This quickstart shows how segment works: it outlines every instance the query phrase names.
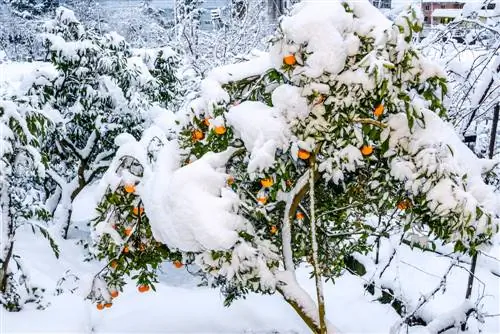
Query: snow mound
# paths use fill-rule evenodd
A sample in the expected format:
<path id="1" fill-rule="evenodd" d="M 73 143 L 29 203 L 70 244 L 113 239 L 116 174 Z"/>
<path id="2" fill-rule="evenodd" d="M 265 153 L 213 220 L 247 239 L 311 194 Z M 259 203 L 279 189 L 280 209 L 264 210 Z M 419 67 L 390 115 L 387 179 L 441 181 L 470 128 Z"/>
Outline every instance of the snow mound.
<path id="1" fill-rule="evenodd" d="M 151 175 L 145 175 L 143 182 L 138 188 L 138 192 L 144 203 L 145 211 L 149 218 L 153 234 L 156 239 L 173 248 L 188 252 L 197 252 L 205 250 L 223 250 L 231 248 L 236 242 L 238 238 L 237 229 L 242 227 L 244 222 L 242 218 L 236 214 L 239 202 L 237 195 L 226 186 L 228 175 L 216 170 L 227 162 L 233 152 L 232 150 L 217 154 L 208 154 L 193 163 L 172 171 L 171 159 L 176 153 L 173 145 L 166 145 L 159 153 L 154 170 Z"/>
<path id="2" fill-rule="evenodd" d="M 251 152 L 250 160 L 247 169 L 249 173 L 259 170 L 263 170 L 273 165 L 277 148 L 287 148 L 286 134 L 288 130 L 284 121 L 281 117 L 275 115 L 275 109 L 260 102 L 251 101 L 247 101 L 236 106 L 232 107 L 226 115 L 227 122 L 231 125 L 236 135 L 242 139 L 247 150 Z"/>

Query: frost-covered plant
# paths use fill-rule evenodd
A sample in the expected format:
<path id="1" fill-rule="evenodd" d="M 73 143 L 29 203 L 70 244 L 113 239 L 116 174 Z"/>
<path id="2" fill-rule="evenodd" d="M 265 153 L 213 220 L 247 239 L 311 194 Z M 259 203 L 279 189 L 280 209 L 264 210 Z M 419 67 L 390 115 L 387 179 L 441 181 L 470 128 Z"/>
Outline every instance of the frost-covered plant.
<path id="1" fill-rule="evenodd" d="M 47 13 L 55 10 L 55 9 L 59 4 L 59 0 L 2 0 L 10 9 L 16 15 L 28 19 L 32 19 L 36 17 Z"/>
<path id="2" fill-rule="evenodd" d="M 435 59 L 442 64 L 446 71 L 449 79 L 450 93 L 448 104 L 450 120 L 461 133 L 475 146 L 474 151 L 480 156 L 488 156 L 492 115 L 500 93 L 500 84 L 495 78 L 500 74 L 500 58 L 498 54 L 500 47 L 500 21 L 498 17 L 498 5 L 492 9 L 486 9 L 493 5 L 493 1 L 486 0 L 466 4 L 460 16 L 448 25 L 441 27 L 429 35 L 421 44 L 422 52 L 427 56 Z M 497 154 L 498 149 L 492 153 Z"/>
<path id="3" fill-rule="evenodd" d="M 225 294 L 227 303 L 250 292 L 280 293 L 315 333 L 333 332 L 335 327 L 326 321 L 322 287 L 324 279 L 334 281 L 343 271 L 352 255 L 369 251 L 374 236 L 382 236 L 393 230 L 399 230 L 431 248 L 435 242 L 453 243 L 456 251 L 473 253 L 498 230 L 499 199 L 493 188 L 483 182 L 483 172 L 489 164 L 476 158 L 461 142 L 451 127 L 440 118 L 446 114 L 441 100 L 448 89 L 443 71 L 420 54 L 411 44 L 412 36 L 423 28 L 412 10 L 391 23 L 367 1 L 323 2 L 305 1 L 296 6 L 289 17 L 283 19 L 271 50 L 251 60 L 212 70 L 202 83 L 200 97 L 193 104 L 177 140 L 171 139 L 155 126 L 138 142 L 130 138 L 124 140 L 105 181 L 113 190 L 131 185 L 144 209 L 154 239 L 183 254 L 182 263 L 198 265 Z M 316 283 L 316 304 L 295 279 L 296 267 L 310 263 Z M 118 168 L 124 156 L 129 156 L 140 169 L 140 173 Z M 112 228 L 114 220 L 104 217 L 99 222 L 100 230 Z M 392 216 L 386 224 L 372 224 L 372 217 Z M 118 239 L 107 245 L 120 250 L 124 242 Z M 148 158 L 152 143 L 155 148 L 152 161 Z M 131 210 L 119 211 L 125 218 Z"/>
<path id="4" fill-rule="evenodd" d="M 43 290 L 31 284 L 22 260 L 17 253 L 15 241 L 17 230 L 25 225 L 30 225 L 34 233 L 39 232 L 50 241 L 51 247 L 57 257 L 59 251 L 57 246 L 47 230 L 45 222 L 50 217 L 45 205 L 45 194 L 42 181 L 45 172 L 45 168 L 39 150 L 39 143 L 36 136 L 46 129 L 46 119 L 39 113 L 28 107 L 0 98 L 0 234 L 0 304 L 8 310 L 13 311 L 19 311 L 25 303 L 35 302 L 41 307 L 40 303 Z"/>
<path id="5" fill-rule="evenodd" d="M 133 57 L 129 46 L 121 36 L 111 32 L 102 36 L 86 30 L 70 10 L 60 7 L 57 11 L 55 19 L 47 23 L 46 32 L 43 37 L 48 56 L 53 66 L 53 71 L 37 72 L 26 94 L 32 105 L 49 113 L 53 125 L 41 140 L 41 149 L 49 167 L 47 171 L 48 180 L 46 186 L 55 204 L 52 208 L 61 222 L 65 223 L 63 235 L 67 236 L 72 212 L 72 202 L 84 187 L 99 177 L 107 168 L 116 149 L 114 138 L 119 134 L 125 131 L 139 138 L 149 113 L 163 110 L 157 104 L 152 102 L 160 85 L 165 86 L 170 77 L 165 77 L 165 73 L 168 69 L 169 59 L 162 59 L 163 75 L 159 80 L 155 79 L 139 57 Z M 172 89 L 163 91 L 156 99 L 167 104 L 175 93 Z"/>

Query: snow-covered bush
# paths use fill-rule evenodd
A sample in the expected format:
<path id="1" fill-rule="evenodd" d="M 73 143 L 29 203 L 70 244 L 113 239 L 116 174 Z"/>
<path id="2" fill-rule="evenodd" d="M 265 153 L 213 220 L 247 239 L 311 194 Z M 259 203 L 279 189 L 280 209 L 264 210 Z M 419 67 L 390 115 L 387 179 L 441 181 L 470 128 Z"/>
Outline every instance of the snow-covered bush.
<path id="1" fill-rule="evenodd" d="M 52 126 L 41 137 L 41 149 L 48 165 L 46 187 L 51 196 L 52 209 L 58 221 L 64 224 L 64 236 L 68 234 L 72 209 L 72 202 L 84 187 L 95 180 L 106 170 L 116 149 L 114 139 L 120 133 L 127 132 L 139 139 L 150 115 L 164 110 L 153 99 L 159 100 L 165 107 L 175 94 L 174 88 L 170 88 L 157 97 L 152 96 L 173 77 L 166 77 L 170 59 L 159 58 L 162 62 L 162 75 L 158 80 L 152 75 L 140 57 L 132 57 L 132 51 L 124 39 L 115 33 L 106 34 L 102 36 L 86 30 L 71 10 L 61 7 L 56 12 L 55 19 L 47 23 L 46 32 L 43 37 L 47 53 L 53 66 L 53 71 L 38 71 L 30 82 L 26 83 L 27 89 L 26 95 L 32 106 L 50 114 Z"/>
<path id="2" fill-rule="evenodd" d="M 333 332 L 334 328 L 326 319 L 322 290 L 323 280 L 333 280 L 341 274 L 354 254 L 367 252 L 372 246 L 373 238 L 397 229 L 431 248 L 436 241 L 453 244 L 456 251 L 473 253 L 498 230 L 499 196 L 483 180 L 483 174 L 491 164 L 475 157 L 461 142 L 451 127 L 440 118 L 446 114 L 441 100 L 448 89 L 443 71 L 411 45 L 412 35 L 423 28 L 414 11 L 404 14 L 392 23 L 366 1 L 325 2 L 303 1 L 283 21 L 269 53 L 263 53 L 251 60 L 214 69 L 202 83 L 200 97 L 194 101 L 177 138 L 169 133 L 177 126 L 161 119 L 137 141 L 129 136 L 121 137 L 119 150 L 103 181 L 111 194 L 128 199 L 127 205 L 104 206 L 96 228 L 105 243 L 109 264 L 96 278 L 92 298 L 110 303 L 111 295 L 103 291 L 117 288 L 104 284 L 121 266 L 144 268 L 149 260 L 124 251 L 130 242 L 150 242 L 144 246 L 159 249 L 162 242 L 166 259 L 175 251 L 182 253 L 182 264 L 197 264 L 209 277 L 212 285 L 221 287 L 227 303 L 250 292 L 280 293 L 315 333 Z M 317 305 L 295 280 L 295 268 L 310 263 L 316 281 Z M 392 216 L 387 225 L 373 223 L 373 217 Z M 155 257 L 151 262 L 153 269 L 159 262 Z"/>
<path id="3" fill-rule="evenodd" d="M 496 78 L 500 72 L 500 58 L 497 51 L 500 46 L 500 21 L 498 17 L 498 3 L 495 9 L 485 9 L 493 4 L 490 0 L 467 3 L 459 17 L 449 24 L 441 27 L 429 35 L 421 44 L 422 52 L 427 56 L 434 59 L 442 64 L 446 71 L 449 79 L 450 93 L 448 104 L 449 116 L 451 121 L 464 137 L 469 137 L 468 140 L 474 147 L 476 154 L 483 157 L 488 156 L 491 130 L 491 121 L 493 117 L 493 111 L 498 102 L 500 94 L 500 84 Z M 496 154 L 498 149 L 491 153 Z"/>
<path id="4" fill-rule="evenodd" d="M 47 230 L 46 222 L 50 216 L 45 206 L 45 194 L 41 180 L 45 177 L 45 168 L 39 150 L 39 143 L 36 136 L 46 127 L 46 120 L 43 115 L 24 105 L 5 100 L 0 96 L 0 238 L 0 304 L 8 310 L 13 311 L 20 311 L 25 303 L 35 302 L 41 307 L 42 290 L 31 284 L 22 260 L 17 253 L 16 244 L 16 231 L 24 225 L 31 225 L 33 232 L 38 232 L 48 239 L 54 252 L 58 257 L 58 248 Z"/>
<path id="5" fill-rule="evenodd" d="M 2 0 L 10 9 L 16 15 L 23 18 L 30 19 L 47 13 L 52 11 L 52 13 L 59 4 L 59 0 Z"/>

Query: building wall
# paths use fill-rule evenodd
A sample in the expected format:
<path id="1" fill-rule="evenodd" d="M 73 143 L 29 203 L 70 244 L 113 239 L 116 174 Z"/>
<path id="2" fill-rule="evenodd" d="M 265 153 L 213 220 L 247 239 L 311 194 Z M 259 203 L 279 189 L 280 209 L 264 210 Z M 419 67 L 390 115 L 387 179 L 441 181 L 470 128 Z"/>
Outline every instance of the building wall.
<path id="1" fill-rule="evenodd" d="M 436 9 L 459 9 L 463 8 L 464 4 L 465 3 L 455 2 L 423 2 L 422 5 L 422 9 L 424 17 L 424 24 L 438 24 L 442 23 L 442 19 L 441 18 L 433 19 L 432 16 L 432 12 Z"/>

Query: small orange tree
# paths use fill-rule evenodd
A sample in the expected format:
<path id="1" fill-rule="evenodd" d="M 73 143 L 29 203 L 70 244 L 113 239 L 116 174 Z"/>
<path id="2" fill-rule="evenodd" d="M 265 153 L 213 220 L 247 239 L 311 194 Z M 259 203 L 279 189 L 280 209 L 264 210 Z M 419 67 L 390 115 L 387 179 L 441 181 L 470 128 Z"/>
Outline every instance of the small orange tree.
<path id="1" fill-rule="evenodd" d="M 186 122 L 175 139 L 156 128 L 150 129 L 139 143 L 131 139 L 123 143 L 108 178 L 110 189 L 118 189 L 131 182 L 137 186 L 138 201 L 143 201 L 151 232 L 151 243 L 157 247 L 169 247 L 163 258 L 182 256 L 184 263 L 196 263 L 225 294 L 227 303 L 250 292 L 281 294 L 315 334 L 330 332 L 335 328 L 326 321 L 322 280 L 333 280 L 341 274 L 352 254 L 369 252 L 374 239 L 395 230 L 424 239 L 431 245 L 436 241 L 455 244 L 455 250 L 473 252 L 497 230 L 496 210 L 484 194 L 496 196 L 493 189 L 483 182 L 481 172 L 468 167 L 471 158 L 450 127 L 440 119 L 446 114 L 441 100 L 447 88 L 442 72 L 411 46 L 412 35 L 423 27 L 412 11 L 391 24 L 367 2 L 353 1 L 327 3 L 305 2 L 296 6 L 290 17 L 284 18 L 270 52 L 248 61 L 213 70 L 203 82 L 200 97 L 193 103 Z M 316 303 L 298 284 L 295 277 L 296 267 L 309 263 L 316 282 Z M 116 256 L 104 250 L 120 248 L 123 242 L 105 236 L 100 241 L 104 257 Z M 103 207 L 100 225 L 109 227 L 109 209 Z M 132 156 L 135 165 L 121 171 L 116 167 Z M 371 223 L 373 216 L 393 217 L 378 224 Z M 128 216 L 132 206 L 127 206 L 117 214 Z"/>

